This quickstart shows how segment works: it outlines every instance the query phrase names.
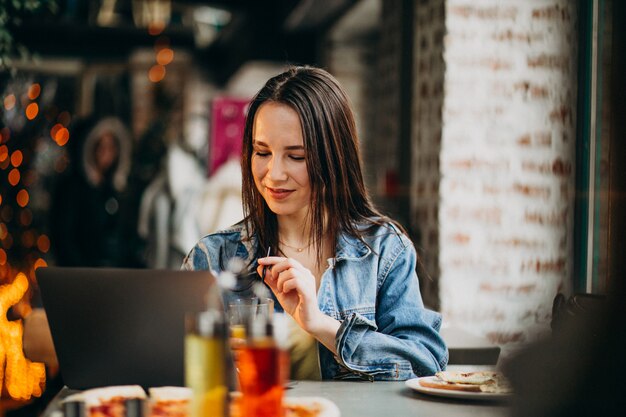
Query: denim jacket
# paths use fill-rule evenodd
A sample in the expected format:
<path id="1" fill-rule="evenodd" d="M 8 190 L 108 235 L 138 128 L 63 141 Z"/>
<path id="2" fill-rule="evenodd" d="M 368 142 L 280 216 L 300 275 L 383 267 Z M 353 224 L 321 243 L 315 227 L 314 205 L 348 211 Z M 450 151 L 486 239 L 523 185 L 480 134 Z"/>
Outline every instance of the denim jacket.
<path id="1" fill-rule="evenodd" d="M 428 376 L 445 368 L 448 360 L 448 351 L 438 331 L 441 325 L 441 316 L 437 313 L 424 308 L 420 293 L 416 271 L 416 253 L 411 241 L 394 226 L 390 224 L 363 235 L 366 244 L 346 233 L 339 236 L 335 258 L 328 259 L 329 268 L 323 273 L 318 293 L 318 304 L 321 311 L 341 322 L 335 341 L 336 356 L 319 343 L 319 359 L 323 379 L 404 380 L 418 376 Z M 245 229 L 240 225 L 203 237 L 190 252 L 183 263 L 183 269 L 222 271 L 230 259 L 237 257 L 244 259 L 252 270 L 256 268 L 257 238 L 244 239 Z"/>

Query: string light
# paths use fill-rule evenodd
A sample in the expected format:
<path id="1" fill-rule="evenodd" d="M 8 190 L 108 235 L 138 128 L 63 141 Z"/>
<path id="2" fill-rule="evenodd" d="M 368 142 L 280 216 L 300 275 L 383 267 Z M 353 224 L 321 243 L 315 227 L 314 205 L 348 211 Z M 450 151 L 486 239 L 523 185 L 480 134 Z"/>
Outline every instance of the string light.
<path id="1" fill-rule="evenodd" d="M 43 234 L 38 237 L 37 242 L 37 247 L 42 253 L 46 253 L 49 251 L 50 247 L 50 241 L 47 235 Z"/>
<path id="2" fill-rule="evenodd" d="M 160 82 L 164 78 L 166 74 L 166 70 L 164 66 L 160 65 L 156 65 L 152 66 L 150 70 L 149 69 L 148 78 L 149 78 L 151 82 L 155 83 Z"/>
<path id="3" fill-rule="evenodd" d="M 37 116 L 39 112 L 39 108 L 37 103 L 30 103 L 26 108 L 25 113 L 28 120 L 32 120 Z"/>
<path id="4" fill-rule="evenodd" d="M 56 143 L 60 146 L 64 146 L 68 141 L 70 136 L 68 128 L 62 127 L 55 133 L 54 139 Z"/>
<path id="5" fill-rule="evenodd" d="M 21 176 L 19 171 L 16 167 L 9 172 L 8 179 L 8 181 L 11 186 L 15 186 L 19 183 Z"/>
<path id="6" fill-rule="evenodd" d="M 29 195 L 28 193 L 24 188 L 17 193 L 16 200 L 18 205 L 23 208 L 24 206 L 25 208 L 29 201 Z"/>
<path id="7" fill-rule="evenodd" d="M 35 83 L 31 85 L 28 91 L 28 95 L 29 99 L 34 100 L 38 97 L 41 91 L 41 87 L 40 84 L 36 83 Z"/>
<path id="8" fill-rule="evenodd" d="M 4 104 L 5 110 L 7 110 L 8 111 L 13 109 L 16 103 L 16 98 L 14 94 L 10 94 L 4 98 Z"/>
<path id="9" fill-rule="evenodd" d="M 11 164 L 16 168 L 20 166 L 23 161 L 23 155 L 21 151 L 19 150 L 17 150 L 13 152 L 11 156 Z"/>
<path id="10" fill-rule="evenodd" d="M 48 266 L 45 260 L 41 258 L 38 258 L 35 262 L 33 268 L 35 270 L 41 267 L 46 267 Z"/>
<path id="11" fill-rule="evenodd" d="M 166 47 L 158 51 L 156 58 L 157 63 L 164 66 L 167 65 L 173 61 L 174 55 L 174 51 L 171 49 Z"/>

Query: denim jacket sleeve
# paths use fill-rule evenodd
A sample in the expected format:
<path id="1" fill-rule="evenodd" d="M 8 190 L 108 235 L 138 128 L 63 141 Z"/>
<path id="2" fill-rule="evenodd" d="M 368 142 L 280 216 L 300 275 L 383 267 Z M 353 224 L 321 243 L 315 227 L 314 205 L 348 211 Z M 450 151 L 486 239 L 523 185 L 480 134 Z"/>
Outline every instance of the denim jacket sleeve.
<path id="1" fill-rule="evenodd" d="M 416 253 L 411 242 L 404 235 L 401 240 L 402 244 L 395 245 L 390 252 L 389 266 L 384 265 L 379 270 L 376 306 L 374 321 L 357 312 L 350 314 L 342 323 L 336 337 L 337 359 L 342 366 L 366 379 L 393 380 L 403 380 L 419 376 L 431 375 L 445 368 L 448 358 L 448 351 L 439 333 L 442 317 L 437 313 L 424 308 L 419 289 L 416 267 Z"/>

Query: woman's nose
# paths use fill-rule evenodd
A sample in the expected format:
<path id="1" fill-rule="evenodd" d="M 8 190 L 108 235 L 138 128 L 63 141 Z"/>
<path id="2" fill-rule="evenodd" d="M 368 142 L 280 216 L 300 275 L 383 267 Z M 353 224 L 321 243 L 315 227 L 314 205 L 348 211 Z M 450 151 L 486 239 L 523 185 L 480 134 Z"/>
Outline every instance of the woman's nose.
<path id="1" fill-rule="evenodd" d="M 269 177 L 273 180 L 284 180 L 287 176 L 284 167 L 279 158 L 272 157 L 268 165 L 268 173 Z"/>

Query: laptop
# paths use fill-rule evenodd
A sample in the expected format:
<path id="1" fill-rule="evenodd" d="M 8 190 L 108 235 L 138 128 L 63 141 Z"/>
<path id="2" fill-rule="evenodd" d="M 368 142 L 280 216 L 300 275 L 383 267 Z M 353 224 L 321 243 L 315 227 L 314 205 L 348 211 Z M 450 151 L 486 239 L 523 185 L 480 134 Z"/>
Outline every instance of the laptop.
<path id="1" fill-rule="evenodd" d="M 99 268 L 78 268 L 48 267 L 37 269 L 36 275 L 60 367 L 61 376 L 67 388 L 79 390 L 102 386 L 138 384 L 145 388 L 170 385 L 184 386 L 184 355 L 185 313 L 205 310 L 208 292 L 219 292 L 211 299 L 222 300 L 214 275 L 207 271 L 199 271 Z"/>

